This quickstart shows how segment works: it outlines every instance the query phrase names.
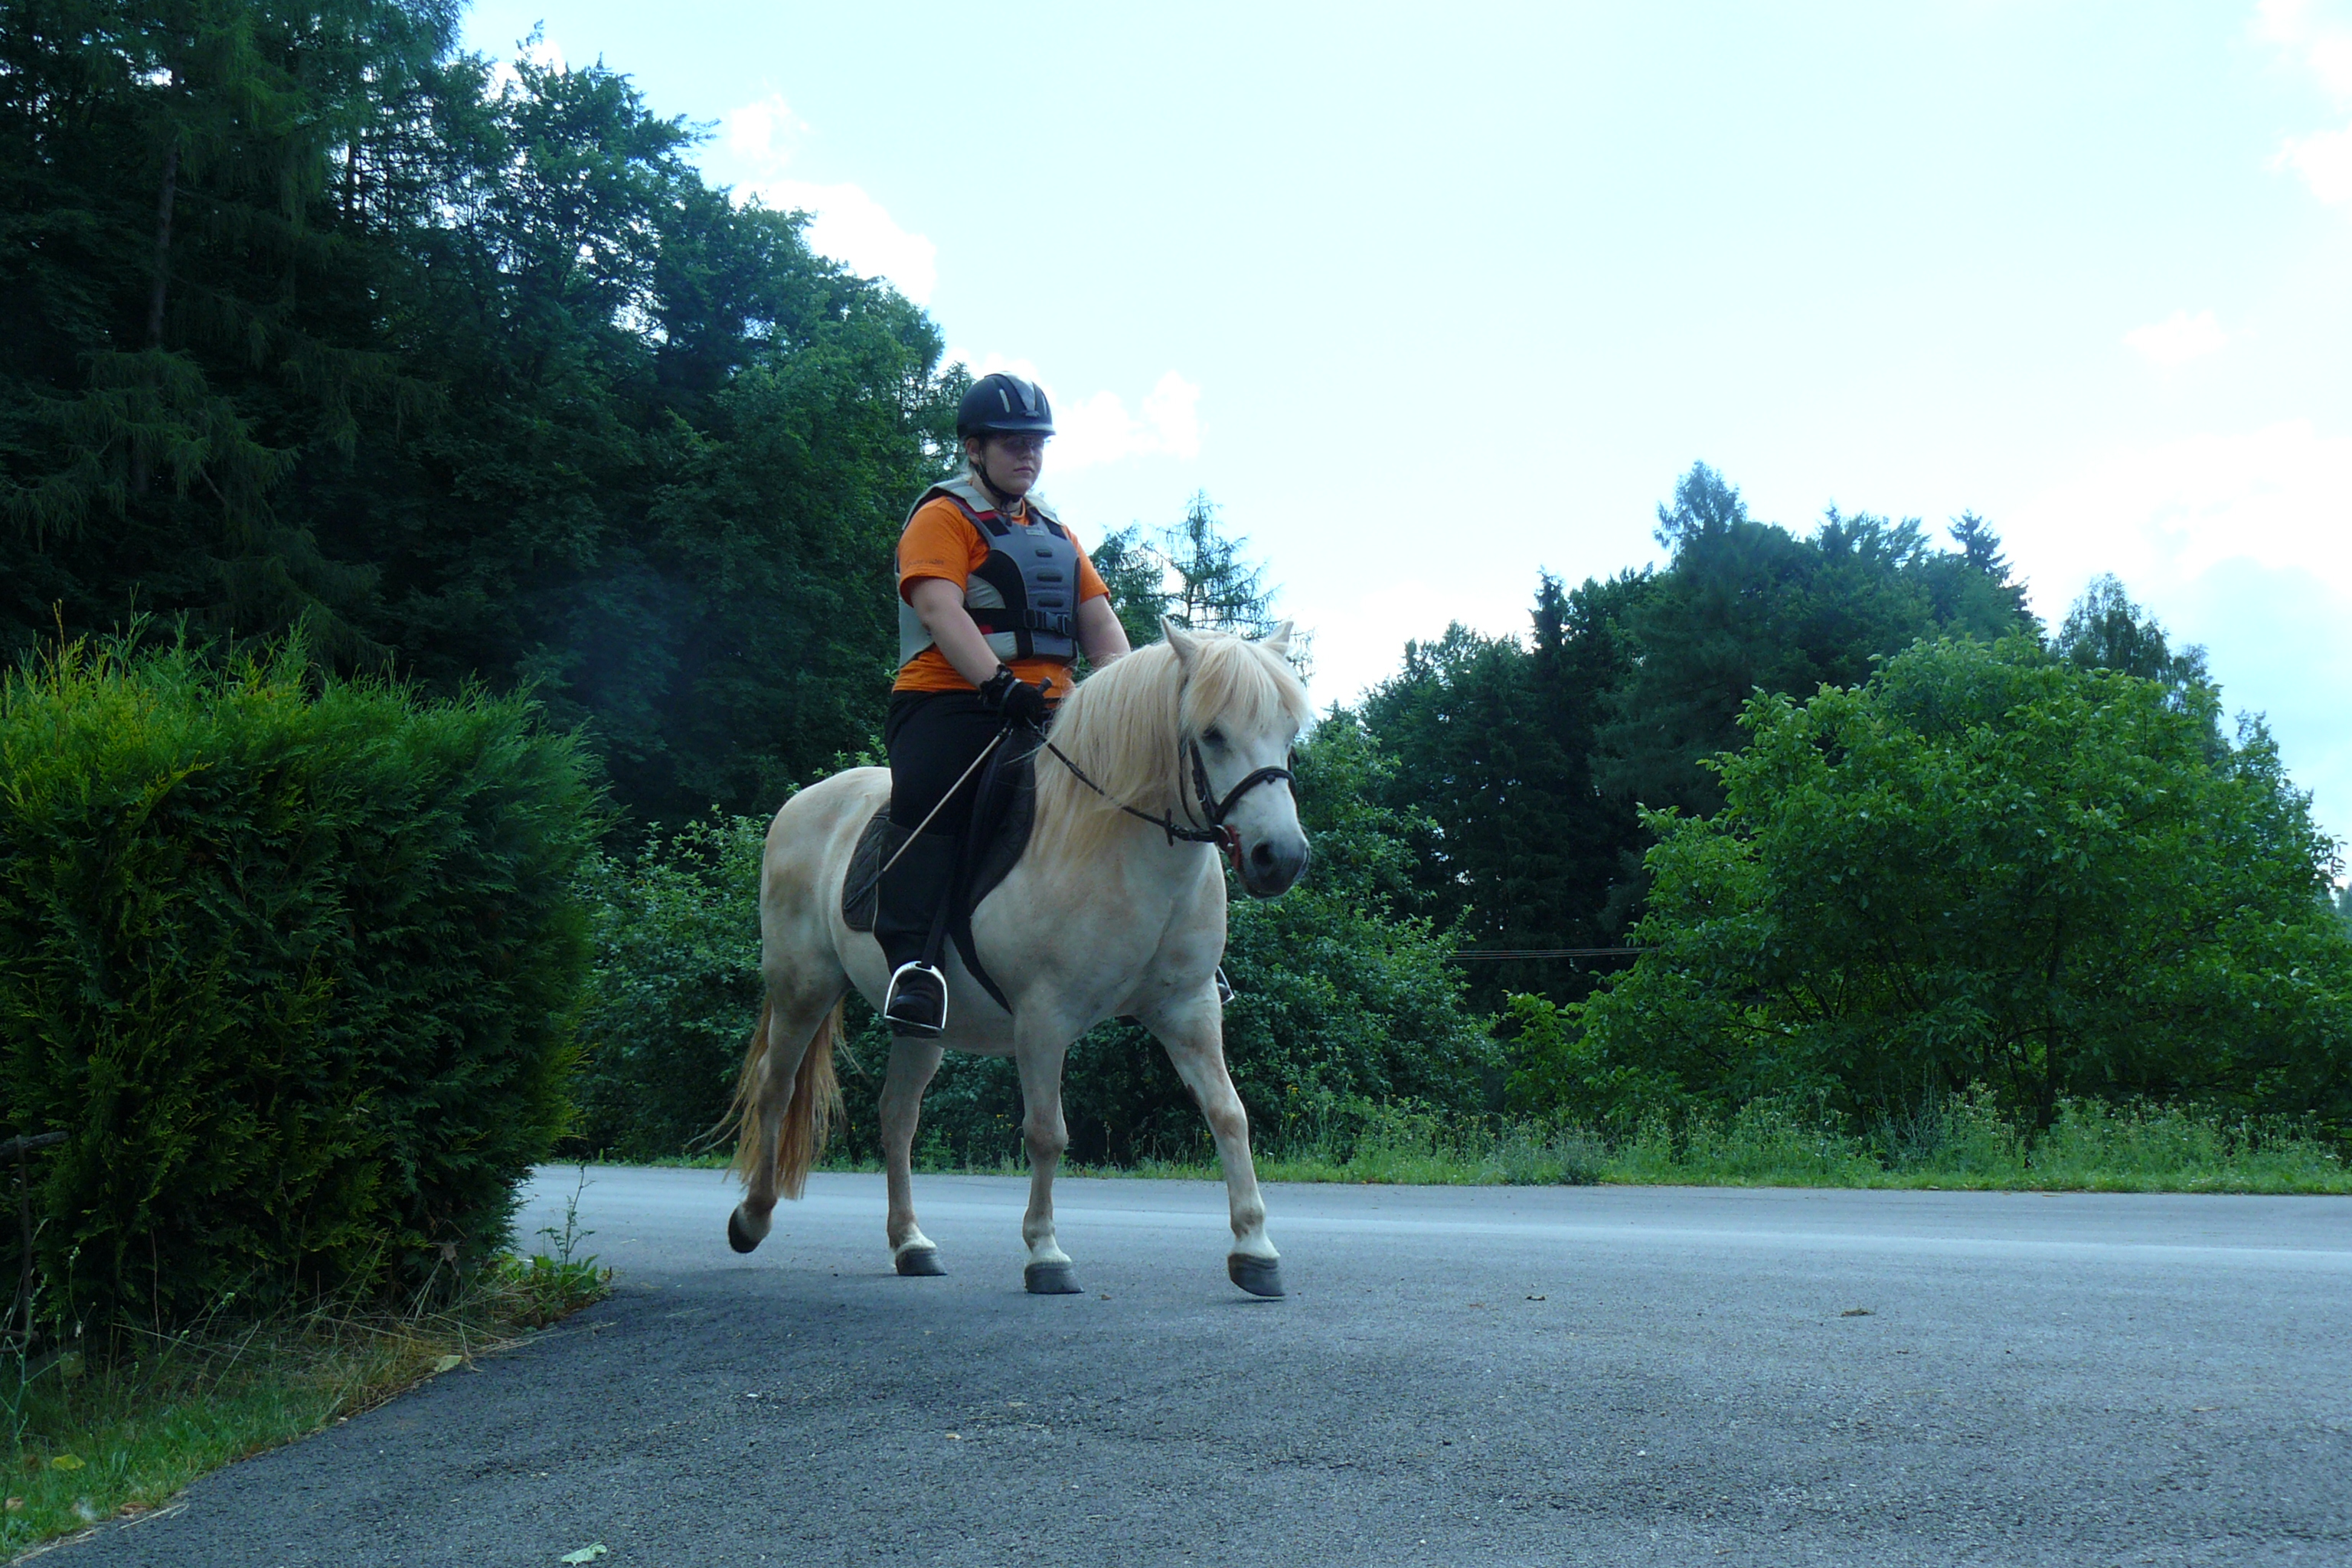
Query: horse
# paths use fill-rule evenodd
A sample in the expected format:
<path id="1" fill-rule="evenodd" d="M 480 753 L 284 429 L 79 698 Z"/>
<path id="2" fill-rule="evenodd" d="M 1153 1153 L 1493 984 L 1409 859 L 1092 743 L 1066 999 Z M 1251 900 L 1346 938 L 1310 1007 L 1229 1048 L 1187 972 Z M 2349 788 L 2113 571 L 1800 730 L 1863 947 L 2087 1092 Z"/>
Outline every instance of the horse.
<path id="1" fill-rule="evenodd" d="M 1297 880 L 1310 858 L 1286 762 L 1311 708 L 1286 658 L 1290 623 L 1261 639 L 1187 630 L 1162 618 L 1162 639 L 1109 662 L 1078 683 L 1050 721 L 1037 752 L 1031 839 L 1011 871 L 970 913 L 973 951 L 1010 1006 L 1001 1006 L 949 947 L 949 1028 L 940 1038 L 893 1038 L 878 1107 L 887 1190 L 887 1239 L 898 1274 L 944 1274 L 936 1245 L 919 1228 L 911 1197 L 911 1153 L 922 1095 L 948 1047 L 1014 1060 L 1022 1090 L 1031 1189 L 1023 1225 L 1025 1289 L 1039 1295 L 1078 1291 L 1073 1262 L 1056 1242 L 1051 1187 L 1068 1139 L 1060 1098 L 1068 1046 L 1096 1022 L 1131 1016 L 1156 1037 L 1205 1117 L 1224 1173 L 1234 1239 L 1227 1277 L 1253 1296 L 1281 1296 L 1284 1286 L 1252 1160 L 1246 1112 L 1225 1066 L 1217 969 L 1226 937 L 1227 890 L 1219 848 L 1251 897 L 1276 897 Z M 766 833 L 760 895 L 764 1003 L 742 1066 L 732 1112 L 743 1198 L 728 1218 L 730 1245 L 748 1253 L 769 1233 L 779 1195 L 798 1198 L 840 1105 L 832 1054 L 851 986 L 879 1011 L 888 974 L 878 942 L 846 923 L 841 894 L 856 840 L 891 791 L 887 769 L 848 769 L 797 793 L 778 810 Z"/>

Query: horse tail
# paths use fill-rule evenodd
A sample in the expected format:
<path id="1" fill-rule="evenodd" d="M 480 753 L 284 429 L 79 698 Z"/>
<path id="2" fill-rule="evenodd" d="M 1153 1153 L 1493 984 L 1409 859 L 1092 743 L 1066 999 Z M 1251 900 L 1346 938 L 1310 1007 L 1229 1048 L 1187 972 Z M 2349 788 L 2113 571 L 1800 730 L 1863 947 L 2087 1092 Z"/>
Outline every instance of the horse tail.
<path id="1" fill-rule="evenodd" d="M 791 1100 L 784 1111 L 776 1153 L 776 1173 L 782 1195 L 797 1199 L 803 1194 L 807 1174 L 825 1151 L 834 1120 L 842 1110 L 842 1099 L 833 1060 L 835 1038 L 842 1025 L 843 1005 L 837 1002 L 822 1019 L 802 1055 Z M 730 1171 L 748 1186 L 757 1175 L 764 1142 L 760 1123 L 760 1092 L 763 1060 L 771 1047 L 776 1010 L 769 999 L 752 1035 L 730 1108 L 738 1140 Z"/>
<path id="2" fill-rule="evenodd" d="M 736 1137 L 735 1152 L 730 1166 L 730 1173 L 748 1185 L 757 1173 L 759 1139 L 757 1084 L 774 1011 L 772 998 L 764 998 L 761 1012 L 751 1036 L 727 1116 L 709 1136 L 714 1136 L 732 1123 Z"/>
<path id="3" fill-rule="evenodd" d="M 843 1005 L 837 1002 L 820 1023 L 802 1058 L 791 1102 L 786 1110 L 778 1155 L 781 1191 L 794 1200 L 802 1196 L 808 1172 L 824 1153 L 834 1121 L 842 1112 L 842 1097 L 834 1066 L 835 1041 L 842 1025 Z"/>

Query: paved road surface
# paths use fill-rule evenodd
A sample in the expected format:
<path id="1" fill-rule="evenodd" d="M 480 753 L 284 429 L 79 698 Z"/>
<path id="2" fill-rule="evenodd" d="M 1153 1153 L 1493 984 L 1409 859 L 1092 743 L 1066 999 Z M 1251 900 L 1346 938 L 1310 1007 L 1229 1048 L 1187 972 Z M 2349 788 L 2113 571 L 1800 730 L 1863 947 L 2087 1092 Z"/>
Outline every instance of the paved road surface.
<path id="1" fill-rule="evenodd" d="M 595 1169 L 580 1206 L 595 1250 L 622 1270 L 615 1298 L 551 1334 L 318 1436 L 200 1482 L 181 1510 L 61 1550 L 53 1564 L 538 1565 L 601 1542 L 604 1568 L 652 1564 L 2352 1564 L 2352 1200 L 1613 1189 L 1270 1188 L 1291 1297 L 1258 1303 L 1224 1282 L 1222 1189 L 1164 1182 L 1065 1182 L 1060 1228 L 1087 1293 L 1048 1300 L 1021 1293 L 1018 1180 L 929 1177 L 918 1193 L 951 1277 L 907 1281 L 887 1272 L 879 1176 L 820 1176 L 758 1254 L 738 1259 L 721 1236 L 731 1196 L 716 1173 Z M 547 1174 L 525 1226 L 546 1218 L 573 1173 Z"/>

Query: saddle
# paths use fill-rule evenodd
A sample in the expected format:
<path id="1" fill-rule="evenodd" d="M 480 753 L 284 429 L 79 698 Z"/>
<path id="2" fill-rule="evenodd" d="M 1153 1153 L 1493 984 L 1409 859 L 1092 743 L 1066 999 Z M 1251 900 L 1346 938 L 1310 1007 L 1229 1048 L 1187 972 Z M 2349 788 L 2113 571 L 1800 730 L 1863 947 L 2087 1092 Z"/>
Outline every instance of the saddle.
<path id="1" fill-rule="evenodd" d="M 970 949 L 970 919 L 972 910 L 1001 884 L 1024 853 L 1034 823 L 1035 752 L 1032 751 L 984 770 L 962 844 L 958 872 L 950 891 L 950 929 L 969 969 L 987 983 Z M 880 872 L 908 838 L 906 830 L 889 820 L 887 800 L 866 825 L 854 850 L 843 885 L 842 914 L 852 931 L 871 931 L 876 918 Z"/>

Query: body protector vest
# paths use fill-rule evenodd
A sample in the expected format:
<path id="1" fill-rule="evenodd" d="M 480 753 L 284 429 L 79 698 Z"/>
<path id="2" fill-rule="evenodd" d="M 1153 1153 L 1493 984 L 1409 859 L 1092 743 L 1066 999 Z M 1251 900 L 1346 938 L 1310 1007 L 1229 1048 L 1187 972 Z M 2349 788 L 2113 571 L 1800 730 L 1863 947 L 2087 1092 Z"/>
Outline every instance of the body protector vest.
<path id="1" fill-rule="evenodd" d="M 1034 500 L 1028 501 L 1023 521 L 1009 520 L 970 475 L 962 475 L 933 486 L 917 500 L 915 510 L 942 495 L 953 502 L 990 548 L 986 559 L 969 575 L 962 602 L 999 659 L 1045 658 L 1072 663 L 1077 655 L 1078 550 L 1066 529 Z M 902 667 L 935 642 L 912 605 L 902 597 L 899 605 L 899 663 Z"/>

